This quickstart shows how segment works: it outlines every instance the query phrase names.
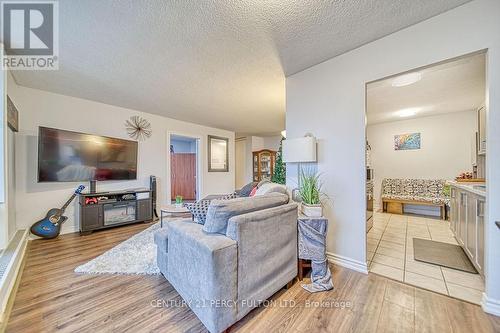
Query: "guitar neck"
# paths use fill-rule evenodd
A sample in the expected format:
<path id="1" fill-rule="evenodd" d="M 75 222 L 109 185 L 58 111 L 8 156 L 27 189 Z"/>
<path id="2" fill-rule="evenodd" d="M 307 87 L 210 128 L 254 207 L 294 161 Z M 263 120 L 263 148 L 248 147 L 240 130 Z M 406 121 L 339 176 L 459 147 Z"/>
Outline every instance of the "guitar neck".
<path id="1" fill-rule="evenodd" d="M 61 208 L 61 211 L 64 212 L 65 210 L 76 196 L 76 193 L 74 193 L 66 202 Z"/>

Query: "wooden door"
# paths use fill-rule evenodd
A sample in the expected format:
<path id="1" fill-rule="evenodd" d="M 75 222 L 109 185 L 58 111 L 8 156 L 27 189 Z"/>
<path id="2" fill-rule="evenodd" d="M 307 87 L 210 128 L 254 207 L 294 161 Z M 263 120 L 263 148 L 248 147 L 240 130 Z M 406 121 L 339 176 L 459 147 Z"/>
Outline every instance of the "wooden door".
<path id="1" fill-rule="evenodd" d="M 192 153 L 171 153 L 171 197 L 173 201 L 177 195 L 181 195 L 184 200 L 196 200 L 196 154 Z"/>

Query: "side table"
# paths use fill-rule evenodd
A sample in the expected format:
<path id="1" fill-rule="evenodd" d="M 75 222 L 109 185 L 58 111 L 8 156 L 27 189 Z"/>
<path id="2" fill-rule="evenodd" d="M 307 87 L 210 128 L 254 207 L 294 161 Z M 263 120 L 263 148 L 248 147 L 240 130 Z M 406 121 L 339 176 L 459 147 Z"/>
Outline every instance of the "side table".
<path id="1" fill-rule="evenodd" d="M 177 207 L 174 205 L 166 205 L 161 207 L 160 212 L 160 227 L 163 227 L 163 218 L 167 216 L 173 216 L 171 217 L 178 216 L 183 216 L 189 214 L 190 214 L 190 212 L 187 208 L 183 206 L 181 207 Z"/>
<path id="2" fill-rule="evenodd" d="M 326 237 L 328 224 L 328 220 L 324 217 L 316 217 L 298 216 L 298 245 L 299 259 L 298 266 L 299 280 L 303 280 L 303 268 L 309 266 L 304 260 L 311 260 L 310 266 L 311 268 L 311 284 L 302 286 L 308 291 L 313 292 L 328 290 L 332 289 L 333 285 L 326 255 Z"/>
<path id="3" fill-rule="evenodd" d="M 311 268 L 311 259 L 316 252 L 326 252 L 326 236 L 328 221 L 325 217 L 311 217 L 300 215 L 298 218 L 298 242 L 299 250 L 298 273 L 299 280 L 302 280 L 304 275 L 304 268 Z M 315 238 L 319 236 L 311 236 L 311 231 L 315 234 L 319 234 L 320 238 L 324 238 L 325 240 L 318 243 Z"/>
<path id="4" fill-rule="evenodd" d="M 299 281 L 302 281 L 304 276 L 304 269 L 307 268 L 311 268 L 311 261 L 306 259 L 300 259 L 299 257 L 298 264 L 298 277 Z"/>

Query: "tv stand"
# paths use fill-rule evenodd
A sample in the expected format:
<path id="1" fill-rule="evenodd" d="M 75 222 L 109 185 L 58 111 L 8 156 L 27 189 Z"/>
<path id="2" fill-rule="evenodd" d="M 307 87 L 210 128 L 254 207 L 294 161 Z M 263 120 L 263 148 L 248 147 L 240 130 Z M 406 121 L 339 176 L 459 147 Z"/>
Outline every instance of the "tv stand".
<path id="1" fill-rule="evenodd" d="M 118 226 L 150 221 L 153 219 L 152 200 L 152 195 L 151 190 L 145 189 L 137 189 L 133 190 L 127 190 L 107 192 L 99 192 L 79 194 L 79 216 L 80 234 L 87 234 L 97 230 Z"/>

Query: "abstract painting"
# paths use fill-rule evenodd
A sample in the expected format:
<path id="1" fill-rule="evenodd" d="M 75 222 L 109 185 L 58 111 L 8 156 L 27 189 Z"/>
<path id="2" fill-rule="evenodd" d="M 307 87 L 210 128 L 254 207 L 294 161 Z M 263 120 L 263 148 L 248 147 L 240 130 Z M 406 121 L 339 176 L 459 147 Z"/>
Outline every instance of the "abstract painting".
<path id="1" fill-rule="evenodd" d="M 413 150 L 420 149 L 421 147 L 421 133 L 408 133 L 406 134 L 395 135 L 394 138 L 394 149 L 397 150 Z"/>

